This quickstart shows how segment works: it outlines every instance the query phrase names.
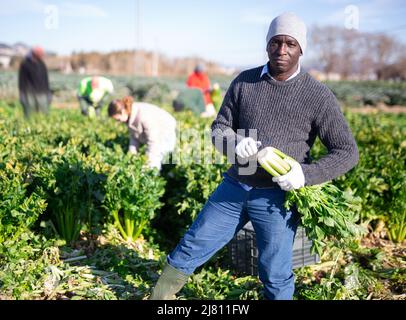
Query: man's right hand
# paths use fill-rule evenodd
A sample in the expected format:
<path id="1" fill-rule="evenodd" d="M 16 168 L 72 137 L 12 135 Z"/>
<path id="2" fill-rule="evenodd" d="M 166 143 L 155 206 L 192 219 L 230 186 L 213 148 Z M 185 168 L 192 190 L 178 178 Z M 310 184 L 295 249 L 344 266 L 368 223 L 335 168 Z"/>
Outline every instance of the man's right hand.
<path id="1" fill-rule="evenodd" d="M 261 144 L 262 143 L 258 141 L 258 142 L 253 139 L 249 137 L 245 138 L 238 143 L 236 147 L 235 152 L 237 156 L 243 159 L 248 158 L 254 155 L 258 152 L 258 148 Z"/>

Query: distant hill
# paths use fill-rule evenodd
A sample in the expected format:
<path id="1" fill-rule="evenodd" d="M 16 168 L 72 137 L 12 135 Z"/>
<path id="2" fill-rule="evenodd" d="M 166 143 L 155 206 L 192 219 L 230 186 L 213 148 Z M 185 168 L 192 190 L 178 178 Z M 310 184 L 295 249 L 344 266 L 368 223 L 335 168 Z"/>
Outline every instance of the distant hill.
<path id="1" fill-rule="evenodd" d="M 127 74 L 145 76 L 181 76 L 190 73 L 198 63 L 204 63 L 209 74 L 225 74 L 229 75 L 234 73 L 236 69 L 226 68 L 213 62 L 207 61 L 198 57 L 171 58 L 157 53 L 141 50 L 136 51 L 117 51 L 104 54 L 96 52 L 82 53 L 74 53 L 69 57 L 70 65 L 73 71 L 79 71 L 85 69 L 87 73 L 91 73 L 106 72 L 112 74 Z"/>
<path id="2" fill-rule="evenodd" d="M 47 56 L 45 61 L 49 69 L 66 73 L 79 73 L 83 74 L 100 73 L 105 73 L 117 75 L 160 76 L 183 76 L 192 72 L 197 63 L 204 63 L 209 74 L 232 75 L 239 71 L 234 68 L 222 66 L 214 62 L 208 61 L 198 57 L 171 58 L 158 53 L 141 50 L 123 50 L 108 53 L 92 52 L 74 52 L 68 56 L 60 56 L 55 53 L 47 51 Z M 11 45 L 0 43 L 0 67 L 7 69 L 14 69 L 18 68 L 19 63 L 30 50 L 30 46 L 23 43 L 18 43 Z"/>

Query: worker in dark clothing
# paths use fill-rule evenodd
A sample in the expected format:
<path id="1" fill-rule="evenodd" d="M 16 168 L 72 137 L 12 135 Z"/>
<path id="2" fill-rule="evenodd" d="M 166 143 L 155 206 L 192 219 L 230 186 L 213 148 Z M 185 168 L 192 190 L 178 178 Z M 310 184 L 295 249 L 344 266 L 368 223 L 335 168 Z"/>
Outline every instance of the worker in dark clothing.
<path id="1" fill-rule="evenodd" d="M 20 98 L 20 101 L 23 107 L 25 117 L 30 117 L 34 112 L 47 114 L 49 111 L 49 106 L 51 102 L 52 96 L 50 88 L 47 68 L 43 60 L 45 53 L 41 47 L 34 47 L 20 65 L 18 81 Z"/>

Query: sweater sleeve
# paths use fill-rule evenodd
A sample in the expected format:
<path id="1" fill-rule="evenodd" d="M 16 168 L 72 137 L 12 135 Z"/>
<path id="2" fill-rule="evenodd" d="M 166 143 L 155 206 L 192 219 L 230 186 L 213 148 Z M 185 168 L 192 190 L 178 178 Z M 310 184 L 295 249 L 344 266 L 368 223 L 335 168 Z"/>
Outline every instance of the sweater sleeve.
<path id="1" fill-rule="evenodd" d="M 353 168 L 359 162 L 359 155 L 357 146 L 354 138 L 343 114 L 341 111 L 339 104 L 332 92 L 329 92 L 329 96 L 325 101 L 324 110 L 316 120 L 315 124 L 318 135 L 322 143 L 326 146 L 328 153 L 316 162 L 309 164 L 302 164 L 302 168 L 304 173 L 306 185 L 314 185 L 329 181 L 339 176 L 344 174 Z"/>
<path id="2" fill-rule="evenodd" d="M 238 104 L 238 83 L 235 79 L 231 84 L 226 94 L 218 115 L 211 125 L 212 135 L 211 133 L 212 142 L 218 151 L 230 159 L 235 159 L 235 147 L 244 137 L 236 133 L 238 128 L 239 107 Z"/>

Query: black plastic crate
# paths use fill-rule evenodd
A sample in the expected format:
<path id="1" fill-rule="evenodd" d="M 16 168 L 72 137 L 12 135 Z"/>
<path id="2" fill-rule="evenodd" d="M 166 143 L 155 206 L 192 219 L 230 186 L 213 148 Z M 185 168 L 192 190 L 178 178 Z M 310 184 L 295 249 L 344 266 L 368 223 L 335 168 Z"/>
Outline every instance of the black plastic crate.
<path id="1" fill-rule="evenodd" d="M 230 267 L 239 274 L 244 275 L 251 275 L 255 276 L 258 275 L 257 263 L 258 257 L 258 250 L 256 244 L 255 232 L 251 223 L 250 222 L 245 225 L 227 245 L 230 263 Z M 318 263 L 321 260 L 317 254 L 311 254 L 310 251 L 312 241 L 307 238 L 305 231 L 302 227 L 298 227 L 293 246 L 293 252 L 292 263 L 293 269 Z"/>

